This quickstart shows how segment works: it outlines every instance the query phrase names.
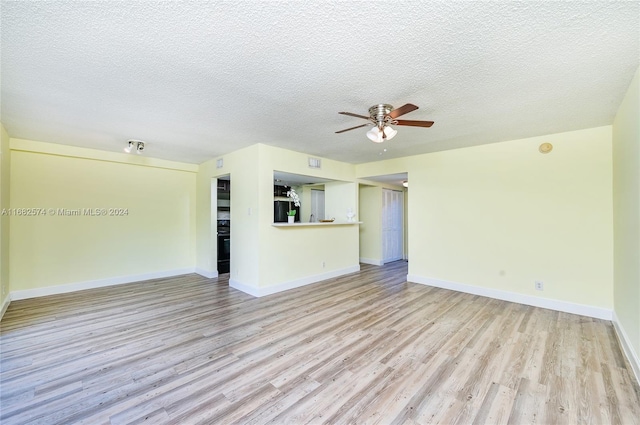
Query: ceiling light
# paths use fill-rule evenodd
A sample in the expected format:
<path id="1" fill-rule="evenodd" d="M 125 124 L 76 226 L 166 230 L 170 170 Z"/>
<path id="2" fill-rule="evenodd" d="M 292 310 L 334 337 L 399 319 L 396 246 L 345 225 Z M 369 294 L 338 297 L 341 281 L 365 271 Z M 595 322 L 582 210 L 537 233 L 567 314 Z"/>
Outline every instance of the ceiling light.
<path id="1" fill-rule="evenodd" d="M 376 143 L 382 143 L 384 140 L 382 131 L 379 130 L 378 127 L 374 127 L 366 133 L 368 138 L 372 141 Z"/>
<path id="2" fill-rule="evenodd" d="M 406 180 L 402 182 L 402 186 L 406 188 L 408 188 L 408 181 Z"/>
<path id="3" fill-rule="evenodd" d="M 398 132 L 390 126 L 384 126 L 382 129 L 375 127 L 370 130 L 366 133 L 368 138 L 372 141 L 376 143 L 382 143 L 383 141 L 392 139 Z"/>
<path id="4" fill-rule="evenodd" d="M 384 133 L 386 137 L 387 140 L 389 140 L 393 138 L 397 133 L 397 131 L 391 127 L 390 126 L 386 126 L 384 129 Z"/>
<path id="5" fill-rule="evenodd" d="M 127 147 L 123 148 L 126 153 L 130 153 L 135 149 L 136 153 L 140 154 L 144 151 L 145 147 L 145 143 L 141 141 L 137 140 L 129 140 L 127 143 Z"/>

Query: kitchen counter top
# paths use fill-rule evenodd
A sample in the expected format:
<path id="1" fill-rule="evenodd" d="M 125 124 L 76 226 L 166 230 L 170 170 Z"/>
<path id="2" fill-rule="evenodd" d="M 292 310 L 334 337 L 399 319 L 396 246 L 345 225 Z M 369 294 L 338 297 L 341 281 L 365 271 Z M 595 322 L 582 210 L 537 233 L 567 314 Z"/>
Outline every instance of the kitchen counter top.
<path id="1" fill-rule="evenodd" d="M 325 226 L 348 225 L 355 225 L 362 224 L 362 222 L 355 222 L 337 221 L 332 222 L 299 222 L 290 224 L 288 223 L 272 223 L 272 226 L 277 227 L 299 227 L 320 226 Z"/>

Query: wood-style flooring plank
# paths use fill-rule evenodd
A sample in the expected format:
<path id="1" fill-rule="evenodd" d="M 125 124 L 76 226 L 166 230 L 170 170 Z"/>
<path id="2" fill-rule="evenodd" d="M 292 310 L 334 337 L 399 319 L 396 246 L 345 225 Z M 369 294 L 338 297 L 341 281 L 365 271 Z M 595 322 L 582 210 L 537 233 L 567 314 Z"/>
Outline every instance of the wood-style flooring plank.
<path id="1" fill-rule="evenodd" d="M 0 422 L 4 424 L 287 424 L 522 424 L 526 423 L 583 424 L 637 424 L 640 416 L 640 390 L 610 322 L 406 282 L 407 263 L 401 261 L 382 266 L 361 265 L 362 271 L 258 299 L 229 287 L 226 275 L 212 280 L 193 274 L 12 302 L 0 325 Z"/>

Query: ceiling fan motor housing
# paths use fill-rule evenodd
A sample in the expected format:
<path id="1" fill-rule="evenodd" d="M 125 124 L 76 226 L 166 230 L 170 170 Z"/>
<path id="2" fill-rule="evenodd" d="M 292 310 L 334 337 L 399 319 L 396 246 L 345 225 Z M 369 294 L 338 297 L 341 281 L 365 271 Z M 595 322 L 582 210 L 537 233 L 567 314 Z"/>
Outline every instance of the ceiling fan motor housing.
<path id="1" fill-rule="evenodd" d="M 369 113 L 373 121 L 377 123 L 377 126 L 381 129 L 385 126 L 386 117 L 390 112 L 394 110 L 393 106 L 388 104 L 379 104 L 373 106 L 369 108 Z"/>

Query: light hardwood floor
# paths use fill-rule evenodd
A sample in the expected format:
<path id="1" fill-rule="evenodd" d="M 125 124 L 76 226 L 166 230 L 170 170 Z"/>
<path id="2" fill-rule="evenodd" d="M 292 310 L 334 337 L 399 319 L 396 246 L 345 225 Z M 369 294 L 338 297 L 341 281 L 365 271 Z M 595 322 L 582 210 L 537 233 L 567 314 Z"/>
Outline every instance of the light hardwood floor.
<path id="1" fill-rule="evenodd" d="M 1 424 L 54 424 L 196 423 L 245 424 L 281 423 L 482 424 L 637 424 L 640 416 L 640 390 L 619 347 L 610 322 L 480 297 L 406 282 L 406 263 L 400 262 L 381 267 L 363 265 L 361 272 L 259 299 L 228 287 L 227 279 L 208 279 L 193 275 L 12 302 L 1 323 Z"/>

